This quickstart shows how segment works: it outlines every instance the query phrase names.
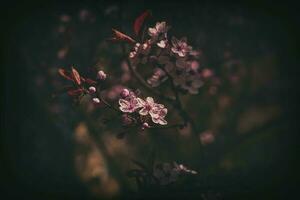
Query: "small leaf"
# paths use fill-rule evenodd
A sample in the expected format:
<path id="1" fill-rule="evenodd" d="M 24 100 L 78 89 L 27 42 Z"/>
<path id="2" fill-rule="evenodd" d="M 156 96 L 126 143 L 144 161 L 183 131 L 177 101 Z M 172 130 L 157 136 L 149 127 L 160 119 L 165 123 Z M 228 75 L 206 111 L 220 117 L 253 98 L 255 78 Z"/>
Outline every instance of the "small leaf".
<path id="1" fill-rule="evenodd" d="M 113 41 L 122 41 L 131 43 L 135 43 L 135 40 L 133 39 L 129 36 L 121 32 L 116 30 L 117 29 L 112 29 L 113 33 L 113 38 L 110 39 Z"/>
<path id="2" fill-rule="evenodd" d="M 151 17 L 151 12 L 148 10 L 144 12 L 139 16 L 135 19 L 133 29 L 134 29 L 134 33 L 137 35 L 139 35 L 141 29 L 144 23 L 145 19 L 149 17 L 150 15 Z"/>
<path id="3" fill-rule="evenodd" d="M 68 80 L 74 81 L 73 80 L 72 78 L 67 71 L 64 69 L 60 68 L 59 67 L 58 72 L 60 75 Z"/>
<path id="4" fill-rule="evenodd" d="M 83 93 L 83 89 L 79 88 L 81 89 L 72 89 L 67 92 L 69 96 L 77 96 L 82 94 Z"/>
<path id="5" fill-rule="evenodd" d="M 72 68 L 72 72 L 71 70 L 73 79 L 77 85 L 81 85 L 81 79 L 80 75 L 77 70 L 73 67 Z"/>
<path id="6" fill-rule="evenodd" d="M 87 78 L 83 81 L 90 85 L 96 85 L 97 82 L 91 79 Z"/>

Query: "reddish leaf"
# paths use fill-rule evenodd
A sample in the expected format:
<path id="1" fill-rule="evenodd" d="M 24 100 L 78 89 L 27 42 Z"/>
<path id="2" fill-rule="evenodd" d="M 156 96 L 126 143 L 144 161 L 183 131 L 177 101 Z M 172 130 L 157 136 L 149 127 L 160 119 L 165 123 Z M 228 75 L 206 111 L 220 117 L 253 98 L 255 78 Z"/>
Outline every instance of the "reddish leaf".
<path id="1" fill-rule="evenodd" d="M 80 75 L 77 70 L 73 67 L 72 68 L 72 72 L 71 70 L 73 80 L 74 80 L 77 85 L 81 85 L 81 80 Z"/>
<path id="2" fill-rule="evenodd" d="M 85 82 L 90 85 L 95 85 L 97 82 L 91 79 L 87 78 L 86 80 L 85 78 Z"/>
<path id="3" fill-rule="evenodd" d="M 80 89 L 72 89 L 67 92 L 69 96 L 77 96 L 83 93 L 83 89 L 79 88 Z"/>
<path id="4" fill-rule="evenodd" d="M 151 17 L 151 13 L 148 9 L 147 11 L 143 12 L 140 16 L 135 19 L 133 29 L 134 29 L 134 33 L 137 35 L 139 35 L 141 29 L 144 23 L 145 19 L 149 17 L 150 15 Z"/>
<path id="5" fill-rule="evenodd" d="M 135 40 L 133 39 L 129 36 L 121 32 L 114 29 L 112 29 L 113 33 L 113 38 L 110 39 L 113 41 L 123 41 L 131 43 L 135 43 Z"/>
<path id="6" fill-rule="evenodd" d="M 58 72 L 60 75 L 68 80 L 74 81 L 73 80 L 73 79 L 65 69 L 60 68 L 59 67 Z"/>

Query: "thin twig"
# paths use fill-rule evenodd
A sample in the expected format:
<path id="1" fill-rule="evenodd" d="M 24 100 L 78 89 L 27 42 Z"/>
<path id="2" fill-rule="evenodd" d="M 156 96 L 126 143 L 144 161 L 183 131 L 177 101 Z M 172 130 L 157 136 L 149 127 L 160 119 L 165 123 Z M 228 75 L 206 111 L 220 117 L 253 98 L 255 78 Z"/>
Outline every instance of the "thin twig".
<path id="1" fill-rule="evenodd" d="M 180 116 L 184 119 L 184 125 L 187 125 L 188 121 L 191 125 L 192 129 L 195 134 L 197 134 L 197 129 L 195 124 L 193 120 L 189 115 L 184 109 L 182 105 L 178 91 L 175 85 L 172 77 L 163 67 L 159 66 L 166 74 L 168 77 L 171 83 L 172 90 L 175 96 L 175 104 L 173 104 L 174 107 L 179 109 L 174 109 L 178 111 Z"/>
<path id="2" fill-rule="evenodd" d="M 163 100 L 168 101 L 166 102 L 173 103 L 175 100 L 175 98 L 169 97 L 164 95 L 160 92 L 156 90 L 153 89 L 144 79 L 133 67 L 130 62 L 127 56 L 126 56 L 125 60 L 127 63 L 131 72 L 133 75 L 139 82 L 142 86 L 150 92 L 156 95 Z M 126 51 L 124 44 L 122 44 L 122 48 L 124 55 Z"/>

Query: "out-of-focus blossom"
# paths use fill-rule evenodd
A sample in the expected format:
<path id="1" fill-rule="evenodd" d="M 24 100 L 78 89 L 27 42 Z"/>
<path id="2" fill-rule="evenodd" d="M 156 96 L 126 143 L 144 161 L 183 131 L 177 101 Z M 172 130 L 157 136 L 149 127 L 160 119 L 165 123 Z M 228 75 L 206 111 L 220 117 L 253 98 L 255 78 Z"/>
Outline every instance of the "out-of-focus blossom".
<path id="1" fill-rule="evenodd" d="M 145 101 L 139 98 L 138 99 L 141 109 L 139 112 L 140 115 L 145 115 L 143 116 L 150 114 L 151 117 L 153 122 L 157 124 L 164 125 L 168 124 L 166 123 L 168 122 L 164 119 L 167 113 L 167 109 L 163 106 L 165 105 L 155 103 L 152 97 L 147 97 Z"/>
<path id="2" fill-rule="evenodd" d="M 151 115 L 152 119 L 153 122 L 161 125 L 166 125 L 167 123 L 168 122 L 164 119 L 167 114 L 167 108 L 155 107 L 152 112 L 153 114 Z"/>
<path id="3" fill-rule="evenodd" d="M 105 80 L 107 76 L 105 72 L 101 70 L 99 72 L 98 70 L 97 77 L 99 80 Z"/>
<path id="4" fill-rule="evenodd" d="M 124 87 L 123 85 L 116 85 L 114 86 L 108 90 L 105 96 L 109 99 L 111 100 L 115 100 L 119 98 L 120 96 L 121 91 L 125 88 Z"/>
<path id="5" fill-rule="evenodd" d="M 204 69 L 203 69 L 201 74 L 203 78 L 209 78 L 213 76 L 213 74 L 212 70 L 206 68 Z"/>
<path id="6" fill-rule="evenodd" d="M 63 47 L 65 48 L 61 48 L 57 53 L 57 57 L 60 59 L 64 59 L 69 51 L 69 48 L 67 47 Z"/>
<path id="7" fill-rule="evenodd" d="M 147 83 L 153 87 L 157 87 L 158 86 L 167 79 L 165 72 L 161 69 L 160 68 L 156 68 L 153 75 L 148 79 L 147 78 Z"/>
<path id="8" fill-rule="evenodd" d="M 209 130 L 208 130 L 206 131 L 205 131 L 199 135 L 200 141 L 203 145 L 206 145 L 211 143 L 214 142 L 215 138 L 213 131 Z"/>
<path id="9" fill-rule="evenodd" d="M 192 49 L 192 47 L 187 44 L 187 39 L 185 38 L 183 38 L 179 40 L 176 38 L 174 37 L 173 36 L 171 41 L 172 43 L 172 49 L 171 47 L 172 52 L 176 54 L 180 57 L 185 57 Z"/>
<path id="10" fill-rule="evenodd" d="M 60 16 L 60 20 L 63 22 L 67 23 L 67 22 L 71 21 L 71 17 L 68 15 L 64 14 Z"/>

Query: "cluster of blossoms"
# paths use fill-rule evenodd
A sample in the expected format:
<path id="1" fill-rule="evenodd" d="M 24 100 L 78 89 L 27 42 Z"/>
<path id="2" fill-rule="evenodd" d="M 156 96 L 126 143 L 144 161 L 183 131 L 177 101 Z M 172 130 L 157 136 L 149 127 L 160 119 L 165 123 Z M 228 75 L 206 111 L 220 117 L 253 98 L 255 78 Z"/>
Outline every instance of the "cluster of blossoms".
<path id="1" fill-rule="evenodd" d="M 170 40 L 167 33 L 170 28 L 165 22 L 157 22 L 155 26 L 148 29 L 148 34 L 150 38 L 146 39 L 143 43 L 135 43 L 133 50 L 129 54 L 129 58 L 132 66 L 136 67 L 140 64 L 150 63 L 154 68 L 154 74 L 146 81 L 153 87 L 157 87 L 168 78 L 172 78 L 174 85 L 179 88 L 189 92 L 191 94 L 197 94 L 199 89 L 204 83 L 205 80 L 213 75 L 211 70 L 201 67 L 199 63 L 199 52 L 194 50 L 187 42 L 186 38 L 177 39 L 173 36 Z M 208 71 L 211 73 L 208 76 Z"/>
<path id="2" fill-rule="evenodd" d="M 80 99 L 83 95 L 88 94 L 92 96 L 92 100 L 94 104 L 100 104 L 100 99 L 97 97 L 95 95 L 97 91 L 96 87 L 97 81 L 91 79 L 89 78 L 85 78 L 79 74 L 79 73 L 73 66 L 70 71 L 60 68 L 58 71 L 61 76 L 67 80 L 71 81 L 73 85 L 67 86 L 66 85 L 67 93 L 68 95 L 73 97 L 77 99 Z M 101 81 L 105 80 L 107 75 L 104 71 L 100 70 L 97 74 L 97 80 Z"/>
<path id="3" fill-rule="evenodd" d="M 180 175 L 193 174 L 197 174 L 197 172 L 188 168 L 182 164 L 178 164 L 175 162 L 171 163 L 162 163 L 158 164 L 154 167 L 153 174 L 155 178 L 159 181 L 159 184 L 163 185 L 167 185 L 172 183 L 176 181 Z"/>
<path id="4" fill-rule="evenodd" d="M 164 119 L 167 113 L 167 108 L 165 108 L 165 106 L 161 104 L 155 103 L 153 98 L 152 97 L 148 97 L 144 100 L 138 97 L 137 97 L 136 93 L 132 92 L 127 89 L 123 89 L 121 93 L 121 99 L 119 99 L 119 108 L 122 112 L 126 113 L 124 116 L 124 122 L 128 122 L 128 120 L 125 120 L 126 118 L 126 114 L 134 114 L 138 113 L 140 117 L 140 120 L 142 120 L 143 126 L 144 128 L 148 128 L 149 126 L 147 122 L 147 117 L 149 118 L 150 117 L 153 123 L 159 124 L 162 125 L 166 125 L 167 121 Z"/>

